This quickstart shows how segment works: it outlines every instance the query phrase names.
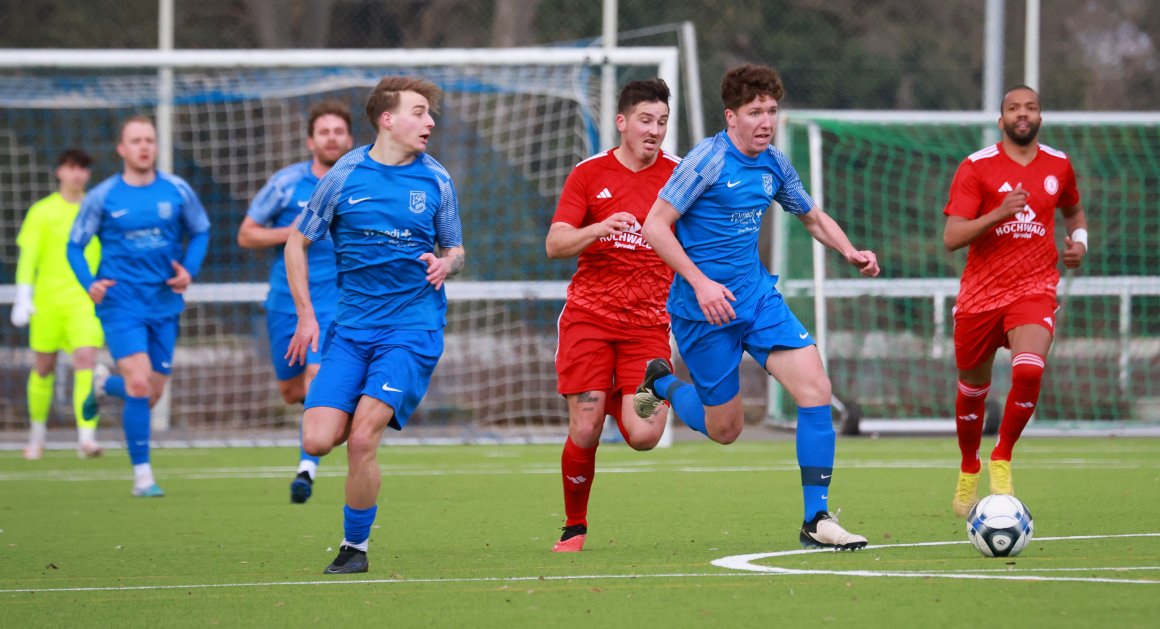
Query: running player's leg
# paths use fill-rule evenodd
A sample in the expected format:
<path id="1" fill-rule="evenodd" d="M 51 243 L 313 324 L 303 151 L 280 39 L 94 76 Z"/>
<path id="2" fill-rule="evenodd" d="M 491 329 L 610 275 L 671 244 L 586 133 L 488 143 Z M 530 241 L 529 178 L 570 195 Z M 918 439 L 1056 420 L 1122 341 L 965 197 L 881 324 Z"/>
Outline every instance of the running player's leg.
<path id="1" fill-rule="evenodd" d="M 297 325 L 297 314 L 274 311 L 267 311 L 266 319 L 270 356 L 275 373 L 281 397 L 286 404 L 295 404 L 303 402 L 310 382 L 317 373 L 320 362 L 320 352 L 308 351 L 307 365 L 296 364 L 290 365 L 285 357 L 292 337 Z M 300 416 L 298 464 L 293 478 L 290 484 L 291 503 L 304 503 L 312 496 L 314 480 L 319 458 L 307 453 L 303 444 L 302 420 Z M 319 351 L 324 341 L 320 340 Z M 325 332 L 327 328 L 320 328 Z"/>
<path id="2" fill-rule="evenodd" d="M 785 388 L 797 404 L 796 452 L 801 475 L 805 516 L 798 540 L 805 546 L 851 550 L 863 548 L 867 545 L 866 537 L 846 531 L 828 512 L 829 487 L 833 474 L 835 439 L 831 411 L 831 382 L 826 374 L 816 347 L 812 345 L 801 348 L 771 351 L 765 367 Z"/>
<path id="3" fill-rule="evenodd" d="M 50 414 L 55 388 L 55 372 L 57 351 L 64 348 L 63 320 L 58 313 L 41 310 L 31 314 L 29 322 L 29 343 L 34 355 L 34 366 L 29 375 L 26 390 L 30 427 L 29 441 L 23 453 L 26 459 L 33 460 L 41 458 L 46 440 L 47 420 Z"/>
<path id="4" fill-rule="evenodd" d="M 321 384 L 331 377 L 327 370 L 334 363 L 331 357 L 340 353 L 340 338 L 360 348 L 365 376 L 361 381 L 364 385 L 353 414 L 348 442 L 348 471 L 344 512 L 344 538 L 339 555 L 327 569 L 326 573 L 366 572 L 367 567 L 366 554 L 370 533 L 377 511 L 377 500 L 382 477 L 376 455 L 386 426 L 402 430 L 425 393 L 443 348 L 442 331 L 408 330 L 347 330 L 348 338 L 335 334 L 325 354 L 323 367 L 315 384 L 308 393 L 307 407 L 314 407 L 316 399 L 322 399 Z"/>
<path id="5" fill-rule="evenodd" d="M 86 410 L 86 405 L 93 396 L 93 370 L 96 362 L 97 350 L 95 346 L 76 348 L 72 354 L 74 371 L 73 378 L 73 408 L 78 434 L 77 453 L 83 458 L 99 457 L 103 451 L 96 439 L 96 430 L 99 420 L 99 415 L 91 415 Z"/>
<path id="6" fill-rule="evenodd" d="M 1037 404 L 1047 357 L 1053 338 L 1055 301 L 1052 296 L 1023 299 L 1008 307 L 1003 326 L 1012 356 L 1012 384 L 1005 405 L 997 442 L 990 456 L 990 480 L 992 493 L 1014 494 L 1011 464 L 1013 449 L 1034 412 Z"/>
<path id="7" fill-rule="evenodd" d="M 153 378 L 154 372 L 147 352 L 139 351 L 117 359 L 117 368 L 124 385 L 124 403 L 122 423 L 134 475 L 133 495 L 141 497 L 152 497 L 162 495 L 160 488 L 156 485 L 151 465 L 150 441 L 151 435 L 151 399 L 154 387 Z"/>
<path id="8" fill-rule="evenodd" d="M 756 319 L 745 338 L 745 348 L 787 391 L 797 406 L 795 439 L 796 455 L 801 475 L 803 499 L 803 524 L 798 540 L 804 545 L 849 550 L 866 547 L 867 541 L 865 537 L 847 532 L 830 515 L 828 509 L 828 494 L 834 471 L 836 437 L 832 420 L 832 386 L 814 341 L 801 323 L 785 304 L 780 294 L 771 294 L 758 308 Z"/>
<path id="9" fill-rule="evenodd" d="M 41 458 L 46 442 L 47 422 L 51 409 L 55 385 L 56 352 L 34 351 L 34 368 L 30 371 L 27 383 L 27 404 L 30 423 L 30 430 L 28 443 L 23 452 L 24 458 L 28 460 L 35 460 Z"/>
<path id="10" fill-rule="evenodd" d="M 649 361 L 658 357 L 663 358 L 668 363 L 671 354 L 669 325 L 635 329 L 627 334 L 620 332 L 621 336 L 629 337 L 616 340 L 613 347 L 615 354 L 615 371 L 613 380 L 616 391 L 608 400 L 610 406 L 619 398 L 620 404 L 612 414 L 629 445 L 637 451 L 652 450 L 660 440 L 665 428 L 668 412 L 668 405 L 658 405 L 650 416 L 641 418 L 634 412 L 633 397 L 637 384 L 644 380 L 646 368 Z"/>
<path id="11" fill-rule="evenodd" d="M 66 321 L 67 346 L 72 349 L 72 354 L 74 373 L 73 396 L 73 409 L 78 432 L 78 455 L 82 457 L 96 457 L 103 452 L 96 440 L 96 433 L 99 417 L 94 390 L 94 369 L 96 362 L 98 348 L 104 345 L 104 337 L 99 320 L 90 312 L 71 314 Z"/>
<path id="12" fill-rule="evenodd" d="M 955 423 L 957 440 L 960 451 L 960 467 L 952 500 L 952 509 L 957 517 L 965 517 L 978 501 L 977 491 L 981 467 L 978 453 L 984 427 L 986 399 L 991 387 L 993 361 L 996 350 L 1003 345 L 1002 326 L 1002 311 L 972 314 L 956 313 L 954 319 L 955 360 L 958 371 L 955 402 Z"/>
<path id="13" fill-rule="evenodd" d="M 692 383 L 685 382 L 673 375 L 667 359 L 649 360 L 644 379 L 634 398 L 634 407 L 638 416 L 647 417 L 655 411 L 661 400 L 669 400 L 678 418 L 691 428 L 722 444 L 730 444 L 738 438 L 744 426 L 744 415 L 740 397 L 739 363 L 742 356 L 741 338 L 750 322 L 737 319 L 723 326 L 715 326 L 703 321 L 695 321 L 672 317 L 672 330 L 683 358 L 690 371 Z"/>
<path id="14" fill-rule="evenodd" d="M 600 326 L 594 322 L 575 318 L 566 307 L 558 322 L 558 345 L 556 354 L 557 390 L 566 398 L 569 419 L 568 432 L 561 454 L 560 462 L 565 518 L 562 536 L 553 546 L 553 552 L 577 552 L 583 549 L 587 531 L 587 510 L 595 473 L 595 460 L 605 420 L 606 408 L 615 365 L 613 346 Z"/>
<path id="15" fill-rule="evenodd" d="M 291 502 L 299 504 L 305 503 L 313 494 L 313 486 L 321 457 L 308 453 L 303 442 L 302 425 L 305 419 L 300 419 L 300 429 L 299 440 L 300 444 L 298 465 L 290 486 Z M 303 385 L 306 389 L 317 375 L 319 368 L 319 364 L 308 364 L 302 376 Z"/>

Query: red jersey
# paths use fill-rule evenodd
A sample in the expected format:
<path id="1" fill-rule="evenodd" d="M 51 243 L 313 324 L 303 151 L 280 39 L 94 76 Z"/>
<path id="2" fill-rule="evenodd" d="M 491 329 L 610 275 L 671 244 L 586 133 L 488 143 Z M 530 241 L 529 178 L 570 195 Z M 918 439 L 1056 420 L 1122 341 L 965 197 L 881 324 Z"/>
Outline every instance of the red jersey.
<path id="1" fill-rule="evenodd" d="M 632 325 L 647 326 L 661 325 L 670 322 L 665 303 L 674 273 L 655 253 L 642 236 L 641 227 L 660 190 L 668 180 L 680 160 L 661 151 L 652 165 L 638 172 L 629 171 L 610 150 L 581 161 L 568 177 L 552 222 L 561 222 L 579 228 L 602 221 L 617 211 L 629 212 L 637 219 L 631 230 L 598 239 L 579 253 L 577 269 L 568 288 L 568 307 L 577 307 L 597 316 Z"/>
<path id="2" fill-rule="evenodd" d="M 1017 163 L 1003 151 L 1002 143 L 982 149 L 962 161 L 955 175 L 944 215 L 974 219 L 997 209 L 1009 192 L 1021 185 L 1029 194 L 1025 208 L 1009 220 L 978 236 L 970 245 L 956 305 L 957 312 L 978 313 L 1001 308 L 1024 296 L 1046 294 L 1055 297 L 1059 276 L 1057 266 L 1058 254 L 1054 238 L 1054 218 L 1056 208 L 1074 206 L 1080 202 L 1074 171 L 1066 154 L 1041 143 L 1035 158 L 1026 166 Z"/>

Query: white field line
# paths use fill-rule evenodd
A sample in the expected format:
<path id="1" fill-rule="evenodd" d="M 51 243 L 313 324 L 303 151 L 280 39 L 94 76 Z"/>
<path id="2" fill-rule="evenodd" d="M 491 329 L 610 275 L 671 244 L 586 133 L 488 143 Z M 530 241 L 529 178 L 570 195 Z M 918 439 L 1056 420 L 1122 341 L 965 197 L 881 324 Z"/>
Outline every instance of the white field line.
<path id="1" fill-rule="evenodd" d="M 597 470 L 604 474 L 669 473 L 708 473 L 799 472 L 798 464 L 788 461 L 765 465 L 720 466 L 685 463 L 641 461 L 602 465 Z M 379 466 L 383 474 L 396 477 L 489 476 L 501 475 L 559 474 L 558 463 L 517 466 L 490 464 L 453 468 L 435 468 L 414 464 L 386 464 Z M 280 478 L 292 473 L 293 465 L 284 466 L 156 468 L 155 472 L 159 479 L 202 480 L 225 479 L 257 479 Z M 59 482 L 118 481 L 132 477 L 129 470 L 88 470 L 82 469 L 50 470 L 38 469 L 0 472 L 0 482 Z M 1020 470 L 1143 469 L 1160 469 L 1160 460 L 1130 463 L 1114 462 L 1108 459 L 1082 459 L 1077 458 L 1043 462 L 1020 462 Z M 836 468 L 844 470 L 871 469 L 953 469 L 954 465 L 940 460 L 852 460 L 838 462 Z M 323 465 L 317 473 L 322 477 L 345 477 L 345 465 L 340 462 L 333 465 Z"/>
<path id="2" fill-rule="evenodd" d="M 754 565 L 748 562 L 760 559 L 833 551 L 811 549 L 740 555 L 714 560 L 713 565 L 738 572 L 585 575 L 472 577 L 456 578 L 378 579 L 341 579 L 327 580 L 163 585 L 48 588 L 20 588 L 0 589 L 0 594 L 32 594 L 94 592 L 111 592 L 268 587 L 435 584 L 466 583 L 503 583 L 656 579 L 727 578 L 788 575 L 825 575 L 875 577 L 947 578 L 983 580 L 1008 580 L 1046 582 L 1074 582 L 1159 585 L 1160 580 L 1140 579 L 1119 579 L 1095 577 L 1058 577 L 1033 574 L 1068 571 L 1137 571 L 1160 570 L 1160 567 L 1139 566 L 1117 567 L 1026 569 L 1027 574 L 1010 574 L 1018 570 L 999 570 L 1005 574 L 983 574 L 976 570 L 945 573 L 926 571 L 905 572 L 899 571 L 870 571 L 806 570 Z M 1036 538 L 1036 542 L 1141 537 L 1160 537 L 1160 533 Z M 869 546 L 866 550 L 896 548 L 966 544 L 966 541 L 953 541 Z"/>
<path id="3" fill-rule="evenodd" d="M 953 572 L 933 571 L 814 570 L 761 565 L 752 562 L 766 559 L 820 553 L 834 553 L 826 549 L 804 549 L 730 556 L 712 561 L 713 565 L 727 569 L 774 575 L 824 575 L 854 577 L 927 578 L 1053 582 L 1076 582 L 1160 585 L 1160 579 L 1121 579 L 1098 577 L 1043 576 L 1043 573 L 1089 571 L 1160 571 L 1160 567 L 1154 566 L 1103 567 L 1081 568 L 1046 568 L 963 570 Z M 1152 537 L 1160 537 L 1160 533 L 1140 533 L 1136 534 L 1071 536 L 1034 538 L 1035 543 L 1041 542 Z M 867 546 L 862 552 L 904 548 L 970 544 L 965 540 Z"/>

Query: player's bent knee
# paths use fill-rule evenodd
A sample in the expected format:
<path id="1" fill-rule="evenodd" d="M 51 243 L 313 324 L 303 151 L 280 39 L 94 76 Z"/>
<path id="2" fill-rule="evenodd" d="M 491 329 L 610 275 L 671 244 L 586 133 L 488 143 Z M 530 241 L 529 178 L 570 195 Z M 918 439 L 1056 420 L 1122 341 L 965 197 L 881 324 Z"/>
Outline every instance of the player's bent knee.
<path id="1" fill-rule="evenodd" d="M 298 404 L 304 402 L 305 398 L 305 390 L 301 377 L 293 379 L 279 382 L 279 390 L 284 403 L 289 404 Z"/>
<path id="2" fill-rule="evenodd" d="M 651 435 L 637 438 L 635 435 L 629 442 L 629 446 L 634 450 L 639 451 L 648 451 L 654 449 L 659 442 L 660 438 L 659 434 L 655 436 Z"/>
<path id="3" fill-rule="evenodd" d="M 318 435 L 312 435 L 304 433 L 302 439 L 302 446 L 306 453 L 312 456 L 320 457 L 329 454 L 336 444 L 333 439 L 322 437 Z"/>
<path id="4" fill-rule="evenodd" d="M 722 445 L 727 445 L 736 441 L 739 437 L 742 431 L 744 424 L 744 417 L 739 417 L 735 421 L 717 422 L 710 421 L 706 423 L 706 428 L 709 438 Z"/>
<path id="5" fill-rule="evenodd" d="M 1042 379 L 1045 368 L 1045 359 L 1037 354 L 1027 352 L 1016 355 L 1012 360 L 1012 384 L 1029 386 L 1034 385 L 1038 385 Z"/>
<path id="6" fill-rule="evenodd" d="M 576 445 L 582 448 L 588 449 L 596 446 L 599 442 L 602 431 L 602 422 L 598 425 L 591 425 L 586 422 L 570 422 L 569 431 L 569 439 Z"/>
<path id="7" fill-rule="evenodd" d="M 154 394 L 148 378 L 126 378 L 125 383 L 125 391 L 128 396 L 138 398 L 148 398 L 150 402 L 151 407 L 161 395 Z"/>

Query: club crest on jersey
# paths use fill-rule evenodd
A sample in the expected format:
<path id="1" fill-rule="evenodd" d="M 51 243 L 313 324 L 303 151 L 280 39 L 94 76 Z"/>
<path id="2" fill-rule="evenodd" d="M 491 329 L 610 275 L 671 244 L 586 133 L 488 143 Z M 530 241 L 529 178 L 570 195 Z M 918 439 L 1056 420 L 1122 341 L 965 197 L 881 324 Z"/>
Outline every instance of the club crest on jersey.
<path id="1" fill-rule="evenodd" d="M 773 195 L 773 178 L 772 174 L 766 173 L 762 175 L 762 181 L 763 189 L 766 195 Z"/>
<path id="2" fill-rule="evenodd" d="M 1053 175 L 1050 175 L 1045 178 L 1043 185 L 1046 192 L 1050 195 L 1056 195 L 1059 189 L 1059 183 L 1057 178 Z"/>
<path id="3" fill-rule="evenodd" d="M 160 218 L 165 219 L 170 219 L 173 213 L 172 203 L 165 201 L 157 203 L 157 208 Z"/>
<path id="4" fill-rule="evenodd" d="M 409 209 L 412 213 L 421 214 L 426 211 L 426 195 L 425 191 L 417 191 L 411 190 L 409 198 Z"/>

